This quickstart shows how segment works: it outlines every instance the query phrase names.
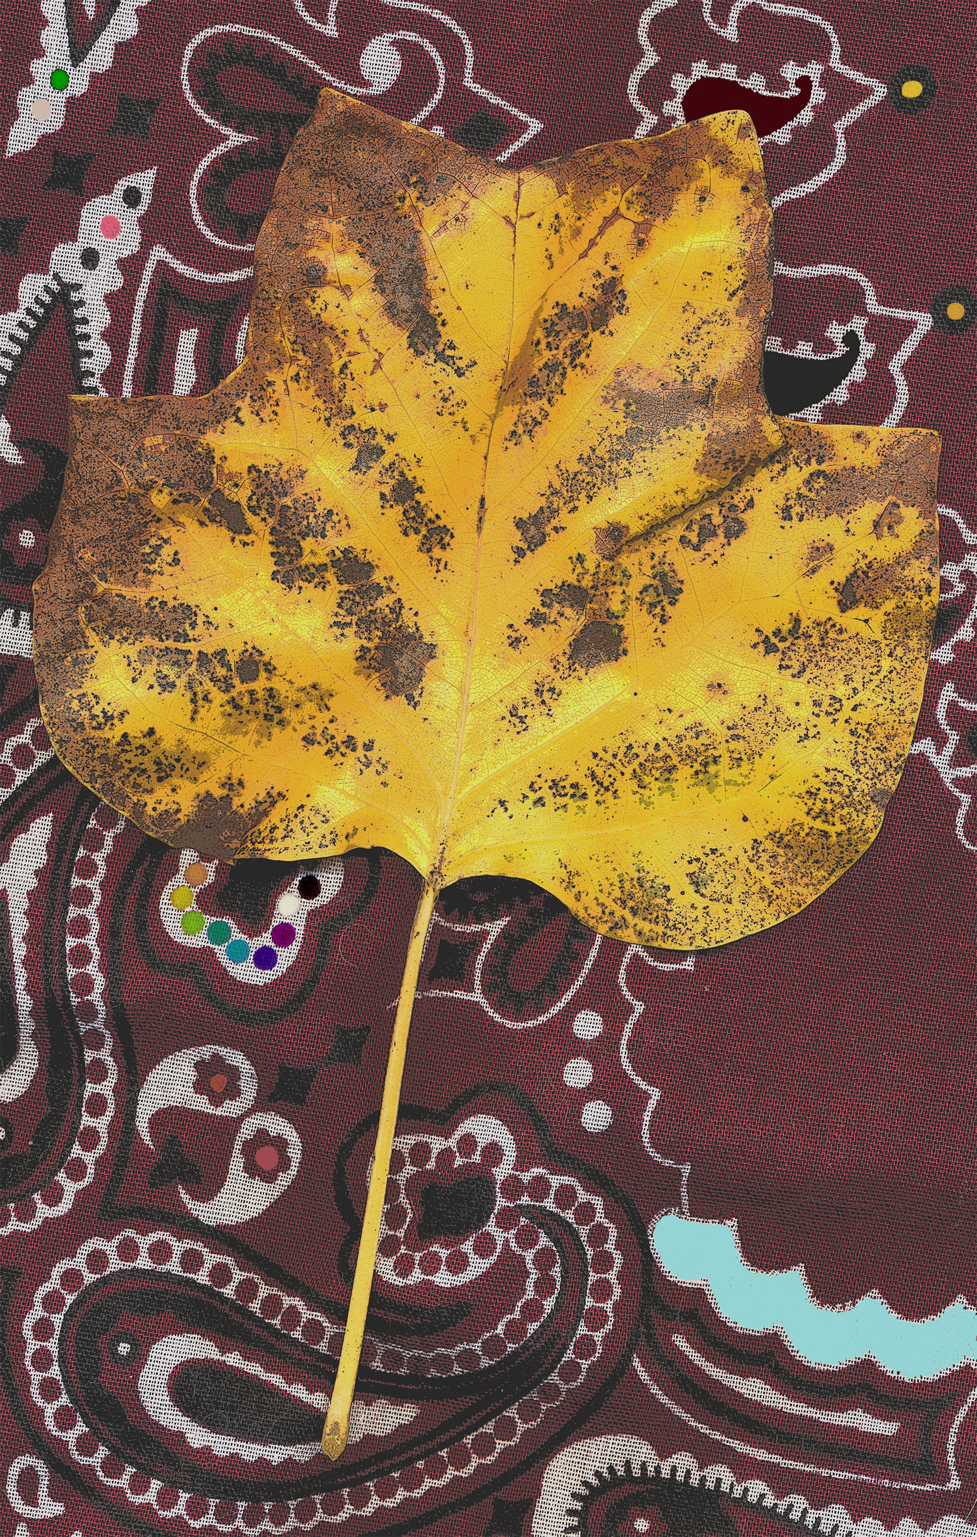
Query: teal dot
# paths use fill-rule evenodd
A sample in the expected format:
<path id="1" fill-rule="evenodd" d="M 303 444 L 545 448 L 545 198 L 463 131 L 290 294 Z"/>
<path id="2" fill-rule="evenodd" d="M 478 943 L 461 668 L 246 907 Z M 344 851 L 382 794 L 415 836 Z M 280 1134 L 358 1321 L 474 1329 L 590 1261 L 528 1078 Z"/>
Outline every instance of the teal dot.
<path id="1" fill-rule="evenodd" d="M 231 932 L 230 925 L 223 921 L 215 921 L 210 924 L 207 929 L 207 937 L 210 942 L 215 945 L 222 945 L 230 938 Z"/>
<path id="2" fill-rule="evenodd" d="M 231 941 L 226 947 L 225 953 L 228 959 L 234 963 L 240 963 L 246 961 L 250 955 L 249 945 L 244 941 L 240 939 L 236 939 Z"/>
<path id="3" fill-rule="evenodd" d="M 200 933 L 205 927 L 205 919 L 203 914 L 195 910 L 191 910 L 184 913 L 181 919 L 181 927 L 184 933 L 191 937 Z"/>
<path id="4" fill-rule="evenodd" d="M 65 70 L 58 68 L 51 73 L 50 80 L 51 85 L 55 90 L 62 91 L 68 87 L 69 81 L 69 75 Z"/>

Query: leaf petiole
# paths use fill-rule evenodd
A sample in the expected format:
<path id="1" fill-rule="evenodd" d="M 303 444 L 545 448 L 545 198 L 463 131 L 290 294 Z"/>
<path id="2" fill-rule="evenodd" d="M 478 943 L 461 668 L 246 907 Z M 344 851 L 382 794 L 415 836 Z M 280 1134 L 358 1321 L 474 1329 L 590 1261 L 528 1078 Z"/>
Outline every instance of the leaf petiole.
<path id="1" fill-rule="evenodd" d="M 361 1354 L 375 1265 L 398 1111 L 408 1037 L 424 945 L 439 889 L 426 881 L 418 906 L 406 960 L 389 1053 L 370 1179 L 342 1349 L 322 1437 L 322 1450 L 334 1462 L 346 1447 L 351 1408 Z"/>

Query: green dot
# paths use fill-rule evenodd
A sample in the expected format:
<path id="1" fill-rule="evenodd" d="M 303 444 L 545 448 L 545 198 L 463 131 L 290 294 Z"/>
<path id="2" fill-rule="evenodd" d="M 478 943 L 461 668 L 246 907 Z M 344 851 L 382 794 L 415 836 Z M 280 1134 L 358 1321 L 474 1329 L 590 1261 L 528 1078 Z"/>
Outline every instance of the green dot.
<path id="1" fill-rule="evenodd" d="M 223 944 L 230 939 L 231 931 L 230 925 L 223 921 L 215 921 L 210 924 L 207 929 L 207 937 L 210 942 L 215 945 L 219 945 Z"/>
<path id="2" fill-rule="evenodd" d="M 204 929 L 206 921 L 203 914 L 196 910 L 191 910 L 184 913 L 181 919 L 181 927 L 184 933 L 191 936 L 199 934 Z"/>
<path id="3" fill-rule="evenodd" d="M 50 80 L 51 86 L 56 90 L 61 91 L 67 89 L 69 82 L 69 75 L 65 70 L 58 68 L 51 73 Z"/>

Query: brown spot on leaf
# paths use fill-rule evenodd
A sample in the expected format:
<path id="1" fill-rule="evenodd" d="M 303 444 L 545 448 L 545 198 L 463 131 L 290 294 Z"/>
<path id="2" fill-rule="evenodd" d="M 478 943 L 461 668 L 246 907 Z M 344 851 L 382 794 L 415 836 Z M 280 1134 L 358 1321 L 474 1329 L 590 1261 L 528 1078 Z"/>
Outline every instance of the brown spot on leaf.
<path id="1" fill-rule="evenodd" d="M 354 550 L 347 548 L 342 550 L 333 562 L 333 569 L 337 580 L 341 585 L 353 587 L 369 582 L 374 575 L 375 567 L 368 559 L 358 556 Z"/>
<path id="2" fill-rule="evenodd" d="M 399 626 L 383 636 L 365 660 L 369 671 L 373 673 L 387 697 L 401 697 L 410 698 L 417 695 L 422 685 L 427 664 L 437 655 L 437 646 L 424 640 L 420 633 Z"/>
<path id="3" fill-rule="evenodd" d="M 248 525 L 240 504 L 231 500 L 218 488 L 213 491 L 209 499 L 209 506 L 215 517 L 227 527 L 230 532 L 237 534 L 243 534 L 248 532 Z"/>
<path id="4" fill-rule="evenodd" d="M 556 606 L 582 612 L 586 607 L 590 597 L 587 590 L 580 586 L 563 581 L 557 588 L 543 590 L 540 595 L 540 601 L 543 606 L 548 609 Z"/>
<path id="5" fill-rule="evenodd" d="M 614 559 L 630 535 L 630 529 L 628 525 L 615 522 L 609 522 L 594 530 L 594 544 L 596 556 L 601 559 Z"/>
<path id="6" fill-rule="evenodd" d="M 904 521 L 903 514 L 899 502 L 895 500 L 890 500 L 873 524 L 873 531 L 877 539 L 895 536 L 898 528 Z"/>
<path id="7" fill-rule="evenodd" d="M 184 821 L 171 814 L 164 814 L 159 820 L 159 827 L 163 837 L 174 845 L 195 848 L 202 858 L 233 861 L 246 845 L 249 834 L 266 818 L 277 802 L 285 798 L 284 792 L 268 792 L 248 812 L 238 808 L 230 792 L 217 797 L 207 790 L 196 802 L 191 816 Z"/>
<path id="8" fill-rule="evenodd" d="M 569 659 L 572 665 L 581 667 L 588 671 L 602 663 L 618 661 L 623 649 L 621 628 L 605 620 L 594 620 L 586 624 L 572 643 L 569 652 Z"/>
<path id="9" fill-rule="evenodd" d="M 260 674 L 260 663 L 254 656 L 244 656 L 237 662 L 236 673 L 239 680 L 242 684 L 249 684 L 257 681 Z"/>

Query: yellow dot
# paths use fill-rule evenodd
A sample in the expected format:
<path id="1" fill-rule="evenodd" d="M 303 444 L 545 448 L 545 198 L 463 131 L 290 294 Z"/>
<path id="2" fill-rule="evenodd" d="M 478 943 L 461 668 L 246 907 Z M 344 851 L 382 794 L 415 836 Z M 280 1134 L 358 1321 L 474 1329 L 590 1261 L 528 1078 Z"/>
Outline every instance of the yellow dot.
<path id="1" fill-rule="evenodd" d="M 182 885 L 175 888 L 172 892 L 170 898 L 171 905 L 178 910 L 182 910 L 190 907 L 194 899 L 194 894 L 191 888 L 185 885 Z"/>
<path id="2" fill-rule="evenodd" d="M 958 321 L 964 318 L 966 312 L 963 304 L 958 301 L 955 301 L 947 305 L 946 311 L 947 317 L 951 320 Z"/>
<path id="3" fill-rule="evenodd" d="M 52 110 L 50 102 L 45 98 L 36 98 L 32 104 L 31 109 L 32 114 L 36 121 L 41 122 L 47 121 L 51 116 Z"/>
<path id="4" fill-rule="evenodd" d="M 923 86 L 920 81 L 911 79 L 904 82 L 901 88 L 901 93 L 904 98 L 913 99 L 919 97 L 923 91 Z"/>

